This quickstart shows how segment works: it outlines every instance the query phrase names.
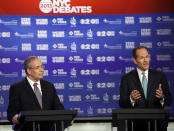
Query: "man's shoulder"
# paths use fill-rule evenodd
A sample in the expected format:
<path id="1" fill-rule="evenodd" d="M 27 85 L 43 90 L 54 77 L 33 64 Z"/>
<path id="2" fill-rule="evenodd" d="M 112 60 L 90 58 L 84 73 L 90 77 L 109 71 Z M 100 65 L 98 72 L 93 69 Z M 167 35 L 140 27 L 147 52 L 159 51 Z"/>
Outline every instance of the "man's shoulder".
<path id="1" fill-rule="evenodd" d="M 133 70 L 132 70 L 129 72 L 128 72 L 122 76 L 122 80 L 124 81 L 130 79 L 134 79 L 137 75 L 137 70 L 135 69 Z"/>
<path id="2" fill-rule="evenodd" d="M 40 81 L 41 85 L 42 91 L 44 90 L 48 91 L 53 90 L 55 89 L 54 84 L 46 80 L 41 79 Z"/>
<path id="3" fill-rule="evenodd" d="M 151 73 L 155 75 L 163 75 L 164 73 L 163 72 L 159 70 L 149 69 L 149 73 Z"/>
<path id="4" fill-rule="evenodd" d="M 133 70 L 132 70 L 129 72 L 125 74 L 124 73 L 124 77 L 128 77 L 136 74 L 137 72 L 137 70 L 135 69 Z"/>
<path id="5" fill-rule="evenodd" d="M 40 80 L 41 84 L 46 85 L 50 85 L 50 86 L 54 84 L 46 80 L 42 79 Z"/>
<path id="6" fill-rule="evenodd" d="M 27 78 L 23 79 L 14 83 L 14 84 L 11 85 L 13 86 L 19 86 L 25 84 L 27 80 L 25 79 Z"/>
<path id="7" fill-rule="evenodd" d="M 10 86 L 10 90 L 20 90 L 27 86 L 27 80 L 25 79 L 23 79 L 14 83 Z"/>

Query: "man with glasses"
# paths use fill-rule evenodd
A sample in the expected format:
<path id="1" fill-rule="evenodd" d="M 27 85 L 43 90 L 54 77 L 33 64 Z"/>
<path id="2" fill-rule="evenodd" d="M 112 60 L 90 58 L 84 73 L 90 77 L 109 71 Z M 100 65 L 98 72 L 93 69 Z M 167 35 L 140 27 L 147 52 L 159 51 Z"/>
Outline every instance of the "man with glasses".
<path id="1" fill-rule="evenodd" d="M 170 93 L 168 83 L 166 78 L 164 74 L 160 71 L 153 70 L 149 68 L 150 60 L 150 58 L 149 53 L 147 48 L 143 46 L 137 46 L 137 47 L 133 49 L 132 53 L 133 55 L 132 59 L 137 68 L 124 75 L 121 80 L 120 87 L 120 99 L 119 103 L 121 108 L 157 108 L 161 109 L 172 104 L 172 97 Z M 138 120 L 134 122 L 134 131 L 147 131 L 147 121 L 145 120 L 142 121 Z M 160 131 L 167 131 L 167 127 L 168 123 L 167 120 L 159 120 L 157 124 L 157 130 Z M 155 129 L 151 129 L 152 131 Z"/>
<path id="2" fill-rule="evenodd" d="M 19 113 L 20 111 L 33 110 L 64 110 L 64 106 L 61 103 L 56 93 L 56 91 L 53 84 L 47 81 L 43 80 L 44 68 L 41 61 L 38 57 L 34 56 L 29 56 L 24 62 L 24 67 L 27 77 L 23 80 L 14 84 L 10 87 L 9 99 L 9 103 L 7 111 L 7 114 L 8 120 L 15 124 L 20 124 L 19 120 Z M 40 127 L 40 131 L 50 131 L 51 125 L 50 123 L 42 123 Z M 22 131 L 32 131 L 32 125 L 30 124 L 25 124 L 21 130 Z"/>

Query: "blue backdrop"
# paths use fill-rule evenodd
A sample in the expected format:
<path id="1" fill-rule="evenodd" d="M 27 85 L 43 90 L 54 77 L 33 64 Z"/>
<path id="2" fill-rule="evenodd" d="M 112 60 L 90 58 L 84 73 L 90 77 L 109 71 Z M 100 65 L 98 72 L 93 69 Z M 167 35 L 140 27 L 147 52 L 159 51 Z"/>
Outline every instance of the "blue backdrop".
<path id="1" fill-rule="evenodd" d="M 7 114 L 6 111 L 8 104 L 8 94 L 10 85 L 22 79 L 26 76 L 23 67 L 23 62 L 28 56 L 35 55 L 41 59 L 45 67 L 44 79 L 54 83 L 58 96 L 67 109 L 78 109 L 78 116 L 102 116 L 111 115 L 112 108 L 119 108 L 118 102 L 119 98 L 119 86 L 122 75 L 135 68 L 135 66 L 131 60 L 132 50 L 135 46 L 142 45 L 148 47 L 151 55 L 151 68 L 161 70 L 166 74 L 170 87 L 171 91 L 174 97 L 174 32 L 174 14 L 142 14 L 138 15 L 79 15 L 74 16 L 70 15 L 64 16 L 36 16 L 0 15 L 0 119 L 6 119 Z M 172 115 L 174 115 L 174 105 L 172 105 Z"/>

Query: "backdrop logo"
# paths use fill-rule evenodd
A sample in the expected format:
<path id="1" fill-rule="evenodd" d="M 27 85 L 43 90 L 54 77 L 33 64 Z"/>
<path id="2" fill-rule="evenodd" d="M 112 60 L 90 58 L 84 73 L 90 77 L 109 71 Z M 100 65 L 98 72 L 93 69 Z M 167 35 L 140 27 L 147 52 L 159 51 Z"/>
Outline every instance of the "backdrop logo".
<path id="1" fill-rule="evenodd" d="M 82 5 L 76 6 L 71 6 L 71 0 L 41 0 L 39 6 L 40 10 L 44 13 L 51 13 L 49 12 L 53 11 L 53 13 L 92 13 L 92 7 L 90 6 L 80 6 Z"/>

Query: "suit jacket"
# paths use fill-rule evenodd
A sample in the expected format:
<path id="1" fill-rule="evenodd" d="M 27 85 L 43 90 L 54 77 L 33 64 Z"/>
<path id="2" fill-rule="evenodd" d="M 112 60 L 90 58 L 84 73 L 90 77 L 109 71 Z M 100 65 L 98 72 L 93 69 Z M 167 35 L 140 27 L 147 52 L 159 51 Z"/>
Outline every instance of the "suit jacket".
<path id="1" fill-rule="evenodd" d="M 40 80 L 42 93 L 42 104 L 43 108 L 41 109 L 40 105 L 34 92 L 27 79 L 25 77 L 25 79 L 19 82 L 14 84 L 10 87 L 9 98 L 9 103 L 7 111 L 7 117 L 9 121 L 12 121 L 13 116 L 21 111 L 34 110 L 64 110 L 64 106 L 61 103 L 56 93 L 56 91 L 54 87 L 54 85 L 49 82 L 44 80 Z M 27 129 L 32 127 L 31 125 L 29 126 L 26 125 L 22 130 L 24 130 L 26 131 L 30 129 Z M 45 126 L 44 129 L 46 130 Z M 31 128 L 30 131 L 32 130 Z M 45 125 L 44 123 L 43 125 Z"/>
<path id="2" fill-rule="evenodd" d="M 148 76 L 148 77 L 147 98 L 145 99 L 144 93 L 141 82 L 140 82 L 137 70 L 133 70 L 122 77 L 120 85 L 120 98 L 119 103 L 121 108 L 164 108 L 165 106 L 169 106 L 172 102 L 172 97 L 170 93 L 168 83 L 165 76 L 162 72 L 149 69 Z M 148 130 L 144 127 L 147 127 L 147 123 L 144 122 L 144 119 L 143 121 L 137 120 L 133 120 L 135 125 L 134 126 L 134 131 L 140 131 L 138 130 L 146 131 Z M 130 98 L 130 95 L 133 90 L 137 90 L 140 92 L 141 96 L 141 98 L 135 101 L 135 102 L 134 106 L 132 106 Z M 158 131 L 167 131 L 168 119 L 167 117 L 165 120 L 159 120 L 157 124 Z M 162 84 L 162 88 L 164 96 L 163 95 L 164 101 L 164 105 L 162 106 L 160 102 L 161 99 L 156 98 L 155 93 L 156 95 L 156 89 L 160 88 L 159 87 L 159 84 Z M 131 129 L 131 126 L 129 126 L 129 129 Z M 120 127 L 120 130 L 122 130 L 122 127 Z M 154 130 L 153 128 L 152 126 L 152 130 Z M 130 122 L 129 125 L 131 125 Z"/>
<path id="3" fill-rule="evenodd" d="M 144 92 L 140 81 L 139 78 L 137 70 L 134 70 L 124 75 L 121 80 L 120 89 L 120 98 L 119 103 L 121 108 L 163 108 L 165 106 L 169 106 L 172 102 L 172 97 L 170 93 L 168 83 L 165 76 L 162 72 L 150 69 L 149 68 L 148 76 L 148 80 L 147 95 L 147 99 L 145 99 Z M 156 98 L 155 95 L 156 89 L 160 87 L 159 86 L 160 82 L 162 84 L 162 88 L 164 95 L 164 105 L 162 106 L 160 102 L 160 99 Z M 135 101 L 135 103 L 134 107 L 132 105 L 130 99 L 130 93 L 134 90 L 138 90 L 141 94 L 141 99 Z"/>

